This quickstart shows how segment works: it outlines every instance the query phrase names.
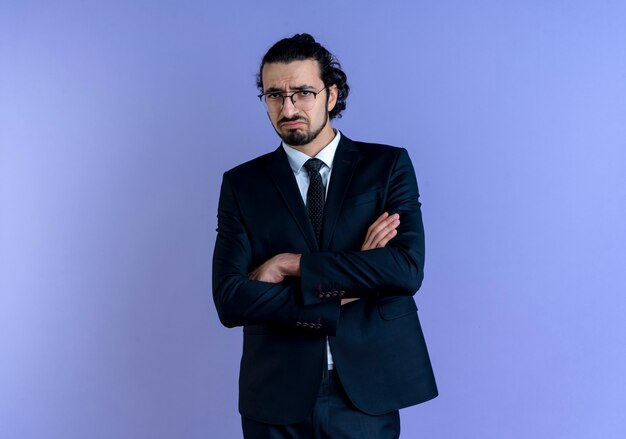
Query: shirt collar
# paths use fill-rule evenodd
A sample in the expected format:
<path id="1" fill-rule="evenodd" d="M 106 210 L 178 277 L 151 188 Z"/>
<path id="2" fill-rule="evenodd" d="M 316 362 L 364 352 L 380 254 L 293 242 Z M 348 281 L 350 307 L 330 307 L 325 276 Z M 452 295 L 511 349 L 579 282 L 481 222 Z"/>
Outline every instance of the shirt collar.
<path id="1" fill-rule="evenodd" d="M 298 174 L 301 170 L 305 162 L 311 158 L 302 152 L 290 146 L 284 142 L 282 142 L 282 146 L 287 155 L 290 166 L 294 173 Z M 332 169 L 332 164 L 337 147 L 341 137 L 341 134 L 338 129 L 335 136 L 332 141 L 321 150 L 315 157 L 316 158 L 321 160 L 327 167 Z"/>

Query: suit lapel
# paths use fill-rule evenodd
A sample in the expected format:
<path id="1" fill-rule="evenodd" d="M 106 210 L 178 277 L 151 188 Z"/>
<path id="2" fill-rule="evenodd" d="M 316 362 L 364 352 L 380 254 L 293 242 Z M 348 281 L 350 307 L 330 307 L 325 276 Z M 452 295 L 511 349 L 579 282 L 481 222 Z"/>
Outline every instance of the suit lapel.
<path id="1" fill-rule="evenodd" d="M 318 244 L 312 227 L 294 175 L 282 146 L 279 147 L 272 156 L 270 162 L 267 167 L 268 172 L 291 214 L 301 231 L 311 251 L 318 251 Z"/>
<path id="2" fill-rule="evenodd" d="M 321 242 L 321 249 L 324 250 L 328 249 L 333 236 L 336 223 L 346 194 L 355 169 L 360 158 L 359 150 L 354 143 L 342 134 L 333 162 L 333 167 L 330 180 L 330 185 L 325 203 Z"/>

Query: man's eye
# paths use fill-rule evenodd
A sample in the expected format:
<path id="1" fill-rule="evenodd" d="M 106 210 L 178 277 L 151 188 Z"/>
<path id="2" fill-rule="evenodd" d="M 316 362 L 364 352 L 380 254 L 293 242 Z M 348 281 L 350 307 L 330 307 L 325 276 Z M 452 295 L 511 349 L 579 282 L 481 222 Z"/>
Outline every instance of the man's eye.
<path id="1" fill-rule="evenodd" d="M 302 97 L 308 97 L 312 96 L 312 92 L 310 91 L 303 90 L 298 92 L 298 95 Z"/>
<path id="2" fill-rule="evenodd" d="M 265 95 L 267 100 L 278 100 L 282 98 L 281 94 L 279 93 L 270 93 Z"/>

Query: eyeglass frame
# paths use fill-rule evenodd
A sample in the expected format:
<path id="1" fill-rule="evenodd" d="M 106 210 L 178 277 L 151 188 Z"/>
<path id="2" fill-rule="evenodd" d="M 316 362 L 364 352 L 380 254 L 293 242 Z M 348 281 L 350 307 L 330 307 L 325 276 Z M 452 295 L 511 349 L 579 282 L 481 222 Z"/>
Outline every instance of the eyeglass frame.
<path id="1" fill-rule="evenodd" d="M 327 90 L 328 88 L 325 84 L 324 87 L 317 91 L 309 90 L 304 88 L 293 92 L 293 93 L 289 94 L 277 91 L 265 92 L 258 95 L 259 100 L 263 103 L 263 97 L 272 94 L 280 94 L 281 98 L 282 98 L 282 102 L 278 111 L 280 111 L 284 108 L 285 98 L 289 97 L 294 107 L 299 109 L 301 108 L 296 107 L 296 101 L 294 101 L 294 96 L 299 93 L 306 92 L 313 94 L 314 98 L 314 102 L 319 94 L 324 90 Z M 269 107 L 267 107 L 267 101 L 266 99 L 265 104 L 269 111 Z M 306 109 L 302 111 L 307 111 Z"/>

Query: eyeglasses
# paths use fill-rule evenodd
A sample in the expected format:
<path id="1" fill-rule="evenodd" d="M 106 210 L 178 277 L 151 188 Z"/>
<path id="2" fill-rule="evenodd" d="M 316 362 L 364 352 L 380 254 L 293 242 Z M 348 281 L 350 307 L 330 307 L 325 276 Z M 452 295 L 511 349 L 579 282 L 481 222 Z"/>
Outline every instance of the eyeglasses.
<path id="1" fill-rule="evenodd" d="M 327 88 L 325 87 L 318 91 L 304 90 L 299 90 L 289 94 L 278 92 L 273 92 L 263 93 L 258 96 L 260 100 L 265 102 L 269 112 L 278 112 L 283 109 L 285 98 L 289 97 L 295 108 L 303 111 L 307 111 L 313 108 L 317 95 Z"/>

